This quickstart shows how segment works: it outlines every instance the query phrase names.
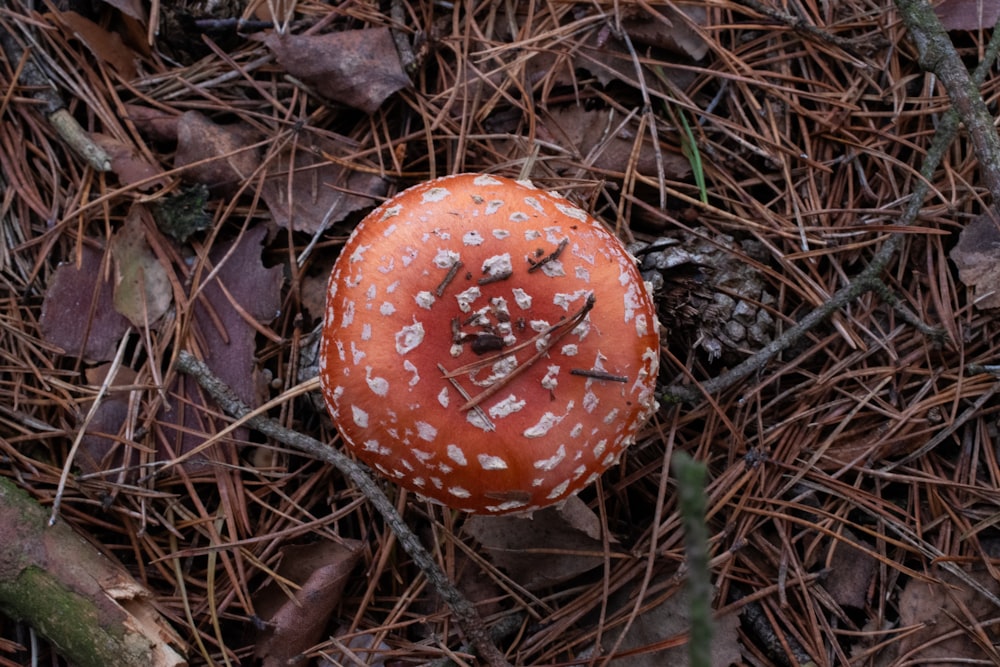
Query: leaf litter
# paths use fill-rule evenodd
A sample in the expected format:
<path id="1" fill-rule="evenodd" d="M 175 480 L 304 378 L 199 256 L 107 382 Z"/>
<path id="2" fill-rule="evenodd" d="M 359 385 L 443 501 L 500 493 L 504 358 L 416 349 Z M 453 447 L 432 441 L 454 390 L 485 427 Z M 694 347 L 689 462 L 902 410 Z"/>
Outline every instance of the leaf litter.
<path id="1" fill-rule="evenodd" d="M 387 27 L 326 33 L 318 35 L 302 35 L 270 33 L 263 40 L 286 72 L 310 85 L 323 98 L 371 113 L 376 112 L 388 97 L 411 84 L 410 79 L 403 70 L 395 44 Z"/>
<path id="2" fill-rule="evenodd" d="M 256 363 L 256 339 L 260 327 L 277 317 L 280 311 L 281 267 L 265 267 L 261 260 L 261 243 L 266 232 L 264 227 L 256 227 L 233 241 L 217 243 L 209 253 L 208 260 L 200 268 L 204 280 L 197 290 L 190 308 L 192 332 L 206 364 L 224 381 L 245 404 L 255 406 L 261 404 L 260 371 Z M 162 406 L 158 418 L 170 457 L 185 456 L 202 448 L 207 419 L 219 422 L 207 432 L 223 429 L 224 421 L 206 417 L 210 410 L 198 410 L 204 403 L 193 379 L 188 376 L 175 376 L 174 384 L 167 392 L 184 399 L 187 405 L 174 403 Z M 227 441 L 238 445 L 248 439 L 246 428 L 238 428 Z"/>
<path id="3" fill-rule="evenodd" d="M 152 217 L 144 206 L 138 205 L 130 210 L 122 226 L 111 238 L 110 247 L 114 265 L 114 310 L 124 316 L 137 328 L 156 327 L 173 303 L 172 285 L 166 267 L 153 251 L 146 239 L 146 225 L 152 226 Z"/>
<path id="4" fill-rule="evenodd" d="M 67 354 L 93 361 L 110 361 L 129 326 L 128 320 L 114 308 L 114 281 L 101 252 L 84 245 L 80 250 L 78 263 L 66 262 L 56 268 L 42 307 L 40 317 L 40 333 L 47 342 L 60 348 Z"/>
<path id="5" fill-rule="evenodd" d="M 285 665 L 318 643 L 324 636 L 327 623 L 341 600 L 341 596 L 361 556 L 362 544 L 354 539 L 342 543 L 326 541 L 302 545 L 289 545 L 280 551 L 280 562 L 274 580 L 255 594 L 255 603 L 261 623 L 264 627 L 254 653 L 265 667 Z"/>
<path id="6" fill-rule="evenodd" d="M 957 267 L 961 281 L 972 290 L 975 306 L 981 309 L 1000 309 L 1000 225 L 991 215 L 983 215 L 969 222 L 959 235 L 959 241 L 951 250 L 950 257 Z"/>
<path id="7" fill-rule="evenodd" d="M 529 591 L 563 584 L 604 564 L 606 558 L 598 518 L 579 498 L 573 498 L 563 507 L 540 510 L 529 517 L 515 516 L 472 516 L 465 524 L 464 530 L 477 541 L 484 555 L 508 575 L 513 582 Z M 606 556 L 620 555 L 620 546 L 613 545 L 614 552 Z"/>
<path id="8" fill-rule="evenodd" d="M 169 362 L 180 349 L 195 351 L 252 407 L 267 405 L 270 417 L 337 445 L 327 418 L 293 387 L 309 362 L 309 335 L 322 313 L 325 275 L 340 243 L 364 211 L 407 184 L 452 171 L 487 171 L 528 177 L 594 211 L 645 259 L 666 330 L 663 383 L 702 383 L 754 351 L 735 331 L 766 322 L 761 347 L 851 279 L 892 234 L 908 235 L 885 280 L 899 307 L 873 296 L 858 299 L 747 383 L 680 410 L 666 405 L 615 469 L 566 509 L 510 520 L 460 517 L 387 487 L 443 566 L 488 615 L 510 660 L 518 664 L 682 664 L 688 604 L 683 589 L 685 559 L 671 483 L 659 494 L 671 450 L 680 446 L 708 464 L 717 664 L 889 664 L 904 660 L 989 659 L 995 590 L 980 568 L 994 564 L 983 543 L 994 537 L 996 404 L 962 416 L 996 381 L 965 370 L 996 366 L 995 276 L 971 149 L 955 148 L 937 174 L 916 226 L 895 226 L 948 98 L 920 68 L 892 9 L 851 1 L 831 9 L 805 2 L 795 22 L 748 1 L 724 6 L 390 2 L 386 14 L 373 5 L 303 2 L 207 10 L 116 2 L 39 16 L 17 0 L 0 17 L 0 30 L 22 46 L 0 74 L 7 93 L 0 130 L 3 192 L 0 340 L 5 362 L 0 381 L 0 471 L 51 503 L 68 445 L 87 426 L 62 515 L 136 572 L 192 647 L 192 665 L 323 655 L 383 664 L 452 658 L 468 648 L 426 582 L 352 487 L 335 472 L 236 428 Z M 52 90 L 110 160 L 110 173 L 93 172 L 39 111 L 51 101 Z M 993 20 L 989 4 L 974 19 L 937 8 L 950 30 L 986 28 Z M 52 80 L 13 80 L 16 64 L 37 57 Z M 911 326 L 902 309 L 953 334 L 933 342 Z M 310 552 L 315 584 L 283 568 Z M 110 388 L 86 423 L 96 389 L 107 380 Z M 322 600 L 313 616 L 299 603 L 312 591 Z M 921 456 L 888 473 L 879 469 L 914 452 Z"/>

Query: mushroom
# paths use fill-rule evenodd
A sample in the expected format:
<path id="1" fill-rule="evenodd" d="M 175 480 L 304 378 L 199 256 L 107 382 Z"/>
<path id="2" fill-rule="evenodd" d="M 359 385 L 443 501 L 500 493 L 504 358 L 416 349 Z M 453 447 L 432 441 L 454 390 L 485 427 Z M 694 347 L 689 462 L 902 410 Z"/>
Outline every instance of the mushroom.
<path id="1" fill-rule="evenodd" d="M 497 514 L 529 511 L 559 502 L 588 485 L 615 462 L 656 408 L 654 393 L 659 353 L 658 323 L 649 291 L 621 242 L 586 213 L 556 194 L 541 191 L 528 183 L 491 175 L 460 174 L 437 179 L 409 188 L 376 208 L 360 223 L 346 243 L 330 277 L 320 356 L 320 379 L 325 402 L 344 443 L 356 456 L 405 488 L 450 507 L 471 512 Z"/>

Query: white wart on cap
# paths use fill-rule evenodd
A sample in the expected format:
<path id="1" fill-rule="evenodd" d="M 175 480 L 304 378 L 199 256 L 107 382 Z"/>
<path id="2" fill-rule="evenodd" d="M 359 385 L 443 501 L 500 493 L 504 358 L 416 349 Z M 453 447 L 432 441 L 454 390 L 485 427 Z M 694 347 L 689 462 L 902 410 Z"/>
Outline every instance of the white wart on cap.
<path id="1" fill-rule="evenodd" d="M 358 457 L 400 485 L 455 509 L 498 514 L 532 510 L 558 502 L 589 484 L 617 460 L 655 409 L 654 391 L 660 350 L 654 305 L 632 259 L 619 242 L 594 219 L 564 199 L 521 182 L 490 175 L 459 174 L 416 185 L 387 201 L 364 219 L 345 245 L 330 278 L 321 349 L 321 382 L 326 403 L 344 442 Z"/>

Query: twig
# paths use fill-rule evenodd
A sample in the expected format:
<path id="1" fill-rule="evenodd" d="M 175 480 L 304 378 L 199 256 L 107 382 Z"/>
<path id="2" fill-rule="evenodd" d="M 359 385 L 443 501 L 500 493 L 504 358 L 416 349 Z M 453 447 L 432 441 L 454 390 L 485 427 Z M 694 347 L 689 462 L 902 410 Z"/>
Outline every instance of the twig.
<path id="1" fill-rule="evenodd" d="M 41 70 L 30 51 L 24 50 L 19 42 L 10 34 L 0 27 L 0 44 L 4 53 L 12 67 L 19 67 L 19 80 L 24 86 L 35 89 L 30 93 L 34 99 L 41 103 L 43 113 L 61 139 L 96 171 L 111 171 L 111 158 L 90 136 L 67 110 L 53 83 Z"/>
<path id="2" fill-rule="evenodd" d="M 490 634 L 476 609 L 448 578 L 404 521 L 388 498 L 360 465 L 339 450 L 303 434 L 287 428 L 268 418 L 260 416 L 246 417 L 251 411 L 235 394 L 232 389 L 212 373 L 207 366 L 186 351 L 180 351 L 176 361 L 176 368 L 194 378 L 227 413 L 238 419 L 245 419 L 246 425 L 273 439 L 303 452 L 319 460 L 334 466 L 358 487 L 387 523 L 402 546 L 448 605 L 472 646 L 491 667 L 509 667 L 509 663 L 490 638 Z"/>
<path id="3" fill-rule="evenodd" d="M 194 20 L 194 27 L 204 32 L 248 34 L 270 29 L 274 27 L 273 21 L 257 20 L 248 20 L 241 17 L 234 17 L 232 18 L 203 18 Z"/>
<path id="4" fill-rule="evenodd" d="M 838 47 L 857 59 L 859 63 L 865 62 L 858 50 L 858 44 L 854 41 L 837 36 L 801 18 L 778 9 L 766 6 L 758 0 L 734 0 L 739 4 L 752 10 L 774 21 L 785 25 L 794 30 Z"/>
<path id="5" fill-rule="evenodd" d="M 942 327 L 934 327 L 923 321 L 920 317 L 905 306 L 897 294 L 892 291 L 884 281 L 880 280 L 872 285 L 872 290 L 902 318 L 905 322 L 919 331 L 930 339 L 940 342 L 946 338 L 946 330 Z"/>
<path id="6" fill-rule="evenodd" d="M 524 624 L 526 616 L 523 612 L 517 612 L 505 616 L 497 620 L 489 629 L 490 635 L 494 642 L 498 642 L 506 639 L 517 632 Z M 450 658 L 446 657 L 427 663 L 427 667 L 455 667 L 463 663 L 458 663 Z M 461 653 L 470 653 L 469 646 L 462 646 Z"/>
<path id="7" fill-rule="evenodd" d="M 416 70 L 417 62 L 417 57 L 414 53 L 413 48 L 404 31 L 406 24 L 406 14 L 401 0 L 393 0 L 390 9 L 390 15 L 395 25 L 391 26 L 390 31 L 399 56 L 401 65 L 406 72 L 412 76 Z"/>
<path id="8" fill-rule="evenodd" d="M 701 384 L 696 388 L 678 385 L 667 387 L 660 397 L 665 402 L 696 402 L 703 396 L 723 391 L 752 374 L 760 372 L 780 353 L 797 342 L 811 330 L 854 299 L 870 291 L 881 291 L 886 288 L 880 276 L 906 236 L 901 232 L 891 235 L 875 254 L 865 269 L 846 286 L 834 293 L 829 300 L 809 313 L 801 320 L 772 341 L 761 350 L 726 372 Z M 901 226 L 911 226 L 920 213 L 924 199 L 930 189 L 933 175 L 964 119 L 952 107 L 942 118 L 936 135 L 921 166 L 919 179 L 897 224 Z M 1000 31 L 994 31 L 983 60 L 972 75 L 971 85 L 979 87 L 1000 50 Z M 979 155 L 980 163 L 1000 161 L 1000 145 L 992 159 Z M 958 85 L 957 81 L 939 75 L 943 84 L 947 87 Z M 994 198 L 1000 202 L 1000 195 L 994 191 Z"/>
<path id="9" fill-rule="evenodd" d="M 5 533 L 0 543 L 0 612 L 16 620 L 24 621 L 53 644 L 70 663 L 86 667 L 114 665 L 121 667 L 178 667 L 189 664 L 181 653 L 187 647 L 154 605 L 149 591 L 122 567 L 106 557 L 65 523 L 49 527 L 46 510 L 11 480 L 0 477 L 0 525 Z"/>
<path id="10" fill-rule="evenodd" d="M 966 127 L 980 165 L 982 177 L 995 202 L 1000 202 L 1000 138 L 994 125 L 994 120 L 979 91 L 983 78 L 978 76 L 974 82 L 930 4 L 925 0 L 896 0 L 897 6 L 917 48 L 921 67 L 929 72 L 933 72 L 945 88 L 954 110 Z M 987 57 L 981 65 L 989 63 L 993 58 Z"/>

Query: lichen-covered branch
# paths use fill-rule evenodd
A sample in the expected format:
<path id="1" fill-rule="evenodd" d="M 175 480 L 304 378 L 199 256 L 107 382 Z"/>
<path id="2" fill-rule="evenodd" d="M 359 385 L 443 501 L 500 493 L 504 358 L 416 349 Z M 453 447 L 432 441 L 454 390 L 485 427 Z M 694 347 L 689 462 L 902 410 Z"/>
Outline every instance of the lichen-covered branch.
<path id="1" fill-rule="evenodd" d="M 912 39 L 918 50 L 919 62 L 923 69 L 934 74 L 945 88 L 955 111 L 966 127 L 980 165 L 983 180 L 993 197 L 994 207 L 1000 199 L 1000 138 L 994 125 L 994 120 L 979 91 L 982 78 L 971 76 L 960 58 L 947 33 L 927 0 L 897 0 L 896 4 Z"/>
<path id="2" fill-rule="evenodd" d="M 55 646 L 68 661 L 81 667 L 179 667 L 188 663 L 178 651 L 183 643 L 152 605 L 151 594 L 122 568 L 102 555 L 64 523 L 48 527 L 48 513 L 27 494 L 7 478 L 0 478 L 0 579 L 0 612 L 16 620 L 26 622 Z"/>
<path id="3" fill-rule="evenodd" d="M 1000 200 L 1000 141 L 978 90 L 1000 51 L 1000 31 L 994 31 L 982 61 L 971 76 L 962 68 L 963 75 L 950 66 L 942 72 L 934 71 L 950 94 L 962 101 L 941 118 L 937 133 L 920 169 L 921 175 L 897 224 L 907 226 L 915 222 L 922 208 L 935 172 L 962 123 L 968 127 L 984 173 L 990 172 L 987 184 L 996 203 Z M 865 269 L 846 285 L 759 351 L 728 371 L 695 387 L 675 385 L 666 388 L 660 398 L 666 402 L 697 402 L 703 397 L 721 392 L 752 375 L 763 371 L 771 361 L 851 301 L 870 291 L 884 293 L 886 287 L 880 276 L 896 253 L 905 235 L 897 232 L 891 236 L 874 255 Z M 948 57 L 921 58 L 921 65 L 929 66 L 959 58 L 926 0 L 899 0 L 900 10 L 905 15 L 915 11 L 920 18 L 920 26 L 913 28 L 917 21 L 907 18 L 907 25 L 916 32 L 913 36 L 919 50 L 933 44 L 934 48 L 951 51 Z M 938 30 L 925 27 L 931 18 Z M 948 44 L 941 43 L 938 31 L 943 35 Z M 925 29 L 936 35 L 933 39 L 925 33 Z M 980 129 L 973 133 L 970 124 Z"/>

